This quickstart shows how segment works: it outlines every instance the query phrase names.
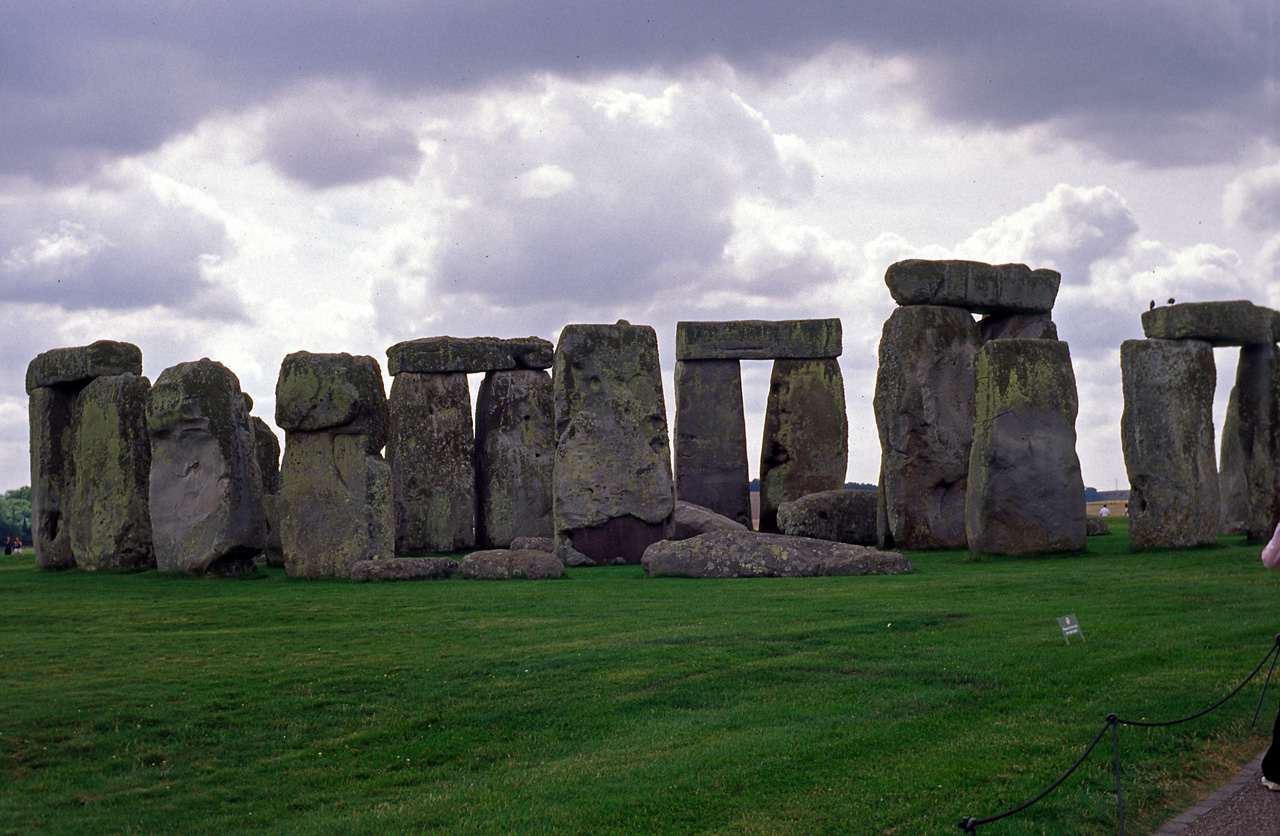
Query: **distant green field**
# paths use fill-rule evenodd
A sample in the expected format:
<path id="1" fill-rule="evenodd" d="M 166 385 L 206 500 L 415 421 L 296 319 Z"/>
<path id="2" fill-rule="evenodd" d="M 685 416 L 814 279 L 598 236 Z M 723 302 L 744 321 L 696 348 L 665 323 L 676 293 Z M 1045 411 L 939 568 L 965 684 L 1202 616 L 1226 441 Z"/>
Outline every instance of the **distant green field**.
<path id="1" fill-rule="evenodd" d="M 30 555 L 0 559 L 0 831 L 9 834 L 877 834 L 956 834 L 960 817 L 994 814 L 1037 794 L 1073 762 L 1112 711 L 1132 719 L 1169 719 L 1195 712 L 1225 695 L 1262 659 L 1280 627 L 1280 575 L 1262 569 L 1256 548 L 1231 537 L 1214 549 L 1129 554 L 1122 520 L 1082 556 L 971 560 L 960 552 L 915 553 L 910 576 L 714 581 L 648 578 L 633 566 L 571 569 L 567 580 L 546 582 L 446 581 L 366 585 L 289 579 L 277 570 L 250 581 L 36 571 Z M 1253 684 L 1220 711 L 1172 729 L 1120 729 L 1128 833 L 1147 833 L 1229 776 L 1265 746 L 1280 689 L 1269 690 L 1256 733 L 1247 727 L 1260 688 Z M 1096 834 L 1117 832 L 1109 740 L 1057 792 L 1026 812 L 980 829 L 989 834 Z M 1075 612 L 1086 640 L 1065 644 L 1055 618 Z"/>

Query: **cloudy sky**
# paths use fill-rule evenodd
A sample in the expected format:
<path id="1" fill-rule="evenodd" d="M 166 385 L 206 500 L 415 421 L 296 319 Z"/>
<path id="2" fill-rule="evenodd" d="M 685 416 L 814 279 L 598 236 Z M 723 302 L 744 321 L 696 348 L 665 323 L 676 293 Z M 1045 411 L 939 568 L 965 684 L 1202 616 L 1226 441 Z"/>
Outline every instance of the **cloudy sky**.
<path id="1" fill-rule="evenodd" d="M 927 3 L 747 1 L 605 3 L 588 0 L 399 0 L 184 3 L 43 1 L 0 5 L 0 490 L 29 483 L 25 366 L 40 351 L 107 338 L 137 343 L 149 378 L 175 363 L 207 356 L 229 365 L 270 422 L 279 363 L 289 351 L 353 352 L 382 359 L 391 343 L 427 335 L 556 337 L 565 323 L 627 320 L 656 327 L 669 388 L 677 320 L 841 317 L 852 481 L 875 481 L 880 455 L 871 405 L 880 328 L 894 306 L 882 281 L 886 266 L 905 257 L 962 258 L 1054 268 L 1064 276 L 1054 317 L 1071 350 L 1081 398 L 1079 453 L 1088 486 L 1126 487 L 1119 437 L 1121 340 L 1141 336 L 1140 315 L 1150 302 L 1244 299 L 1280 308 L 1280 81 L 1275 70 L 1280 0 L 939 0 Z M 768 363 L 743 364 L 752 473 L 756 472 Z M 1220 416 L 1234 372 L 1235 350 L 1217 349 Z"/>

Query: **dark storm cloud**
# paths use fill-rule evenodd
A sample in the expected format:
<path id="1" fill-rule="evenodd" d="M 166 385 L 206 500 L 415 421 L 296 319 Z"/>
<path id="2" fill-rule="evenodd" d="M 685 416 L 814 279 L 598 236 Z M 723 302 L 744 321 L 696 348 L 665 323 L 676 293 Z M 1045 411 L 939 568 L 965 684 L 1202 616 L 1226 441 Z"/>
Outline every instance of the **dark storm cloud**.
<path id="1" fill-rule="evenodd" d="M 751 74 L 769 75 L 841 42 L 877 55 L 909 57 L 921 68 L 917 94 L 936 112 L 959 121 L 1008 126 L 1047 121 L 1121 155 L 1161 162 L 1235 153 L 1241 133 L 1278 137 L 1273 101 L 1267 101 L 1267 80 L 1275 81 L 1275 0 L 1134 2 L 1087 0 L 901 3 L 784 3 L 777 0 L 623 3 L 491 0 L 321 4 L 294 2 L 197 4 L 45 2 L 6 4 L 0 22 L 0 171 L 45 177 L 76 176 L 100 158 L 146 150 L 218 109 L 264 101 L 301 78 L 357 79 L 398 95 L 478 88 L 535 71 L 577 76 L 655 68 L 676 71 L 716 56 Z"/>
<path id="2" fill-rule="evenodd" d="M 204 278 L 202 262 L 229 254 L 232 246 L 222 222 L 185 207 L 170 205 L 137 186 L 72 195 L 64 195 L 0 206 L 0 276 L 7 302 L 49 304 L 65 310 L 102 309 L 124 311 L 160 306 L 216 320 L 231 321 L 245 318 L 241 303 Z"/>
<path id="3" fill-rule="evenodd" d="M 409 178 L 416 170 L 420 155 L 415 134 L 406 127 L 383 122 L 374 114 L 355 113 L 333 93 L 320 90 L 296 103 L 273 109 L 264 126 L 264 156 L 278 169 L 294 179 L 316 188 L 326 188 L 363 182 L 383 176 Z"/>

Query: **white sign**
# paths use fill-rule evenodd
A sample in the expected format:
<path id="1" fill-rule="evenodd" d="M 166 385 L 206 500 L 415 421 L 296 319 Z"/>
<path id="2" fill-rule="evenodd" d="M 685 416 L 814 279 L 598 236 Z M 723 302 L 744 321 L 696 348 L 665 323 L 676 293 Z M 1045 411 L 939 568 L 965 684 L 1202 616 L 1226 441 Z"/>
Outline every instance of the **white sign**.
<path id="1" fill-rule="evenodd" d="M 1056 618 L 1063 635 L 1066 644 L 1070 644 L 1069 636 L 1078 635 L 1083 643 L 1085 641 L 1077 620 L 1075 614 L 1070 614 L 1065 616 Z"/>

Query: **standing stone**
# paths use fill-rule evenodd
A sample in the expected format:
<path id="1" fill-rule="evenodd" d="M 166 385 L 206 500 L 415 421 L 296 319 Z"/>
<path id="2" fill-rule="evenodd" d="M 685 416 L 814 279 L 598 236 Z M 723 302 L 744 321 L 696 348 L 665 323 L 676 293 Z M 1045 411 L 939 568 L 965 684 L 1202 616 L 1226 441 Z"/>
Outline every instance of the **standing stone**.
<path id="1" fill-rule="evenodd" d="M 837 360 L 829 358 L 813 360 L 776 360 L 773 366 L 764 422 L 760 471 L 760 532 L 777 532 L 777 509 L 782 503 L 797 499 L 807 494 L 839 488 L 843 485 L 848 460 L 848 430 L 842 374 Z"/>
<path id="2" fill-rule="evenodd" d="M 474 546 L 475 502 L 474 436 L 468 381 L 465 373 L 416 373 L 403 371 L 394 378 L 390 398 L 391 427 L 387 448 L 387 460 L 391 468 L 394 487 L 397 555 L 424 551 L 443 552 Z"/>
<path id="3" fill-rule="evenodd" d="M 568 325 L 562 332 L 554 357 L 556 444 L 554 472 L 554 524 L 558 555 L 569 565 L 586 561 L 610 562 L 617 558 L 638 564 L 646 546 L 669 536 L 674 500 L 666 411 L 660 376 L 656 333 L 650 326 L 634 326 L 622 321 L 614 325 Z"/>
<path id="4" fill-rule="evenodd" d="M 884 325 L 880 346 L 874 406 L 882 453 L 878 529 L 881 548 L 926 549 L 961 548 L 966 545 L 965 516 L 967 478 L 974 423 L 974 358 L 981 341 L 977 325 L 964 309 L 940 306 L 898 307 Z"/>
<path id="5" fill-rule="evenodd" d="M 76 392 L 65 387 L 37 387 L 30 390 L 29 403 L 32 502 L 32 532 L 36 567 L 47 569 L 64 569 L 74 567 L 75 563 L 71 548 L 70 521 L 74 512 L 74 488 L 75 484 L 73 416 Z"/>
<path id="6" fill-rule="evenodd" d="M 554 391 L 550 374 L 540 370 L 490 371 L 482 381 L 477 395 L 475 452 L 476 460 L 476 542 L 485 548 L 508 548 L 517 537 L 552 537 L 552 486 L 554 462 Z"/>
<path id="7" fill-rule="evenodd" d="M 679 500 L 703 507 L 750 527 L 752 523 L 744 412 L 739 360 L 678 360 L 675 369 L 675 469 L 676 495 Z"/>
<path id="8" fill-rule="evenodd" d="M 254 448 L 262 481 L 262 492 L 266 495 L 278 494 L 280 487 L 280 462 L 281 448 L 278 439 L 267 423 L 259 417 L 250 416 L 254 438 Z"/>
<path id="9" fill-rule="evenodd" d="M 98 341 L 88 346 L 56 349 L 42 353 L 29 364 L 26 377 L 26 389 L 29 395 L 32 504 L 32 528 L 36 566 L 48 569 L 70 568 L 76 564 L 71 548 L 70 523 L 75 513 L 74 498 L 75 476 L 73 418 L 76 399 L 85 386 L 96 377 L 126 374 L 141 375 L 142 367 L 141 351 L 132 344 L 109 341 Z"/>
<path id="10" fill-rule="evenodd" d="M 222 364 L 207 359 L 179 364 L 163 371 L 150 391 L 147 409 L 147 425 L 151 438 L 150 507 L 158 571 L 224 575 L 255 572 L 255 559 L 266 546 L 266 523 L 263 502 L 263 479 L 258 458 L 255 430 L 237 377 Z"/>
<path id="11" fill-rule="evenodd" d="M 276 423 L 287 432 L 281 472 L 281 490 L 278 501 L 285 568 L 291 576 L 315 577 L 322 576 L 350 577 L 351 567 L 361 560 L 391 558 L 394 552 L 394 524 L 390 468 L 379 453 L 386 441 L 389 420 L 380 367 L 373 357 L 299 352 L 285 357 L 276 389 Z"/>
<path id="12" fill-rule="evenodd" d="M 1223 511 L 1221 521 L 1225 530 L 1235 533 L 1244 532 L 1250 540 L 1269 540 L 1280 516 L 1280 471 L 1276 464 L 1278 434 L 1280 430 L 1280 399 L 1276 396 L 1280 387 L 1280 365 L 1274 343 L 1244 345 L 1240 352 L 1235 384 L 1231 392 L 1223 428 L 1220 468 L 1220 491 Z"/>
<path id="13" fill-rule="evenodd" d="M 974 436 L 968 472 L 966 519 L 969 549 L 975 553 L 1016 554 L 1081 550 L 1085 542 L 1085 509 L 1084 488 L 1076 447 L 1075 421 L 1078 410 L 1077 392 L 1067 343 L 1041 339 L 1000 339 L 985 344 L 976 356 L 976 406 Z"/>
<path id="14" fill-rule="evenodd" d="M 76 566 L 86 570 L 130 570 L 155 566 L 155 560 L 148 503 L 148 484 L 151 454 L 145 416 L 150 382 L 139 375 L 123 374 L 96 378 L 77 395 L 73 418 L 73 457 L 75 464 L 74 511 L 69 521 L 71 548 Z"/>
<path id="15" fill-rule="evenodd" d="M 264 420 L 255 416 L 251 418 L 255 439 L 255 450 L 262 479 L 264 517 L 266 522 L 266 542 L 263 555 L 268 566 L 283 567 L 284 563 L 280 527 L 278 496 L 280 489 L 280 467 L 281 449 L 279 441 L 275 434 Z"/>
<path id="16" fill-rule="evenodd" d="M 1041 339 L 1058 340 L 1056 327 L 1049 314 L 992 314 L 984 317 L 977 322 L 983 343 L 995 339 Z"/>
<path id="17" fill-rule="evenodd" d="M 1215 459 L 1212 408 L 1216 377 L 1212 348 L 1207 342 L 1192 340 L 1127 340 L 1120 346 L 1124 400 L 1121 428 L 1123 450 L 1130 486 L 1128 519 L 1131 543 L 1136 547 L 1180 548 L 1216 542 L 1219 513 L 1219 487 Z"/>

